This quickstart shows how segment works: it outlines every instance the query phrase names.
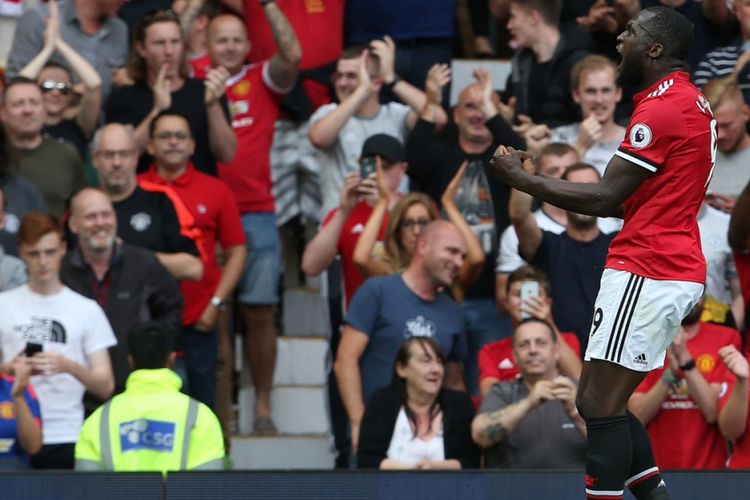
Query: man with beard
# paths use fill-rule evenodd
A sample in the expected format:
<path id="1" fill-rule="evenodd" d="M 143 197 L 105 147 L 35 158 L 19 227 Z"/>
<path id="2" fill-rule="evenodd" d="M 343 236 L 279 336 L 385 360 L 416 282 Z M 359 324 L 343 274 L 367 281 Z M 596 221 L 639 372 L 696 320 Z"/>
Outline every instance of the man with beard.
<path id="1" fill-rule="evenodd" d="M 150 250 L 117 242 L 117 218 L 110 199 L 101 191 L 88 188 L 83 190 L 73 199 L 69 222 L 70 230 L 79 238 L 77 247 L 67 252 L 63 259 L 60 273 L 61 281 L 77 293 L 97 301 L 104 311 L 114 331 L 118 344 L 109 348 L 115 383 L 115 393 L 123 392 L 130 369 L 127 360 L 127 332 L 141 321 L 157 321 L 176 331 L 179 327 L 182 307 L 182 298 L 176 281 Z M 85 401 L 88 410 L 92 410 L 104 401 L 89 396 Z"/>
<path id="2" fill-rule="evenodd" d="M 350 421 L 352 446 L 356 453 L 360 424 L 364 411 L 365 403 L 376 389 L 388 384 L 392 374 L 393 365 L 398 349 L 405 339 L 414 336 L 432 337 L 439 343 L 447 361 L 445 380 L 446 387 L 465 391 L 461 373 L 461 364 L 465 357 L 464 321 L 461 309 L 449 295 L 442 291 L 453 283 L 466 255 L 466 245 L 460 231 L 448 221 L 436 220 L 422 230 L 409 267 L 402 273 L 368 279 L 356 292 L 347 313 L 334 367 L 340 393 Z"/>
<path id="3" fill-rule="evenodd" d="M 616 233 L 604 233 L 599 230 L 596 216 L 567 211 L 565 229 L 561 234 L 541 229 L 531 209 L 533 200 L 530 195 L 514 189 L 511 193 L 509 208 L 510 219 L 518 236 L 519 255 L 529 263 L 542 269 L 548 274 L 551 287 L 552 315 L 561 331 L 573 332 L 577 335 L 583 350 L 588 343 L 588 335 L 593 313 L 593 308 L 606 258 L 608 247 Z M 593 166 L 583 163 L 575 163 L 566 169 L 561 178 L 570 182 L 596 184 L 600 179 L 598 172 Z"/>
<path id="4" fill-rule="evenodd" d="M 646 428 L 652 441 L 655 458 L 660 467 L 668 469 L 723 469 L 728 456 L 726 442 L 717 424 L 721 399 L 729 394 L 727 389 L 734 381 L 734 377 L 723 361 L 719 351 L 727 345 L 740 346 L 740 335 L 735 329 L 699 321 L 703 310 L 703 298 L 682 321 L 677 337 L 668 350 L 669 365 L 650 372 L 631 397 L 627 406 Z M 675 439 L 675 429 L 679 429 L 679 438 Z"/>
<path id="5" fill-rule="evenodd" d="M 658 499 L 669 498 L 651 450 L 648 434 L 635 416 L 627 412 L 627 400 L 649 371 L 663 365 L 667 348 L 675 338 L 681 321 L 698 301 L 703 292 L 707 266 L 701 248 L 696 216 L 706 191 L 715 159 L 716 125 L 708 100 L 690 83 L 689 75 L 683 71 L 692 43 L 692 24 L 674 9 L 653 7 L 642 10 L 627 23 L 625 31 L 618 37 L 618 50 L 622 55 L 619 82 L 622 87 L 635 86 L 642 90 L 634 98 L 634 112 L 623 142 L 607 166 L 605 174 L 598 183 L 579 183 L 533 175 L 523 168 L 529 154 L 499 147 L 493 159 L 496 174 L 511 186 L 569 211 L 598 216 L 621 216 L 624 220 L 623 230 L 612 240 L 603 275 L 577 398 L 577 408 L 586 421 L 589 450 L 586 463 L 586 498 L 622 499 L 626 483 L 637 499 Z"/>

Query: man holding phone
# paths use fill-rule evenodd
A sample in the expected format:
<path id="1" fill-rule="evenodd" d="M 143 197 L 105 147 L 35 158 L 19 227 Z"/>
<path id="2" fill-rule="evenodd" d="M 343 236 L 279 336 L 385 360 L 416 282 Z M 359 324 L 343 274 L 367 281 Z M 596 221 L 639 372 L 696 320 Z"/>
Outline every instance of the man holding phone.
<path id="1" fill-rule="evenodd" d="M 532 196 L 514 189 L 511 193 L 509 208 L 511 220 L 518 236 L 519 255 L 529 263 L 540 268 L 548 274 L 551 286 L 552 314 L 560 330 L 576 333 L 583 349 L 587 346 L 594 304 L 609 245 L 616 233 L 603 233 L 598 227 L 597 218 L 567 211 L 565 230 L 559 234 L 541 229 L 532 211 Z M 600 177 L 598 172 L 593 166 L 583 163 L 575 163 L 567 168 L 561 178 L 572 182 L 589 183 L 599 182 Z"/>
<path id="2" fill-rule="evenodd" d="M 397 138 L 387 134 L 374 134 L 366 140 L 361 150 L 359 173 L 352 173 L 347 176 L 341 191 L 340 206 L 328 213 L 321 229 L 305 249 L 302 260 L 302 269 L 308 276 L 315 276 L 327 269 L 337 255 L 341 256 L 343 269 L 346 304 L 350 303 L 352 297 L 363 280 L 353 260 L 353 254 L 358 240 L 378 200 L 378 191 L 374 174 L 377 162 L 381 163 L 385 185 L 389 192 L 389 211 L 401 196 L 398 187 L 406 172 L 405 154 L 403 145 Z M 382 242 L 387 221 L 386 213 L 377 239 Z"/>
<path id="3" fill-rule="evenodd" d="M 60 264 L 65 250 L 61 227 L 52 215 L 32 211 L 23 217 L 19 231 L 19 253 L 27 268 L 29 277 L 28 284 L 0 294 L 0 343 L 2 371 L 11 373 L 14 360 L 25 353 L 32 370 L 31 381 L 38 395 L 43 422 L 43 445 L 41 451 L 32 457 L 32 466 L 42 469 L 72 469 L 74 464 L 74 448 L 83 420 L 83 397 L 86 390 L 102 399 L 107 399 L 113 391 L 114 383 L 108 348 L 116 344 L 116 339 L 104 313 L 97 303 L 78 294 L 62 284 L 59 277 Z"/>

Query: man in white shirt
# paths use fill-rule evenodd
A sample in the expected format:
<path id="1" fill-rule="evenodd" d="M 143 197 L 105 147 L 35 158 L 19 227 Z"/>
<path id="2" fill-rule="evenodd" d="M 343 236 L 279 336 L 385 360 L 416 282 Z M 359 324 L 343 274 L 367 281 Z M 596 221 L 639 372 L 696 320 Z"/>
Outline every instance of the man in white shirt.
<path id="1" fill-rule="evenodd" d="M 416 122 L 418 112 L 428 103 L 425 93 L 398 77 L 394 66 L 396 46 L 388 36 L 381 40 L 373 40 L 369 47 L 352 47 L 344 50 L 338 62 L 334 80 L 334 87 L 338 102 L 322 106 L 310 117 L 309 138 L 314 147 L 318 149 L 321 168 L 322 217 L 338 205 L 340 189 L 347 174 L 359 168 L 357 160 L 365 140 L 374 134 L 384 133 L 395 137 L 405 144 L 406 135 Z M 381 105 L 379 99 L 380 92 L 383 87 L 390 89 L 404 104 L 393 102 Z M 442 108 L 435 108 L 436 122 L 440 127 L 447 122 L 447 116 Z"/>
<path id="2" fill-rule="evenodd" d="M 107 399 L 112 394 L 114 383 L 109 355 L 106 349 L 116 344 L 116 340 L 104 313 L 96 302 L 79 295 L 63 285 L 59 278 L 60 263 L 66 250 L 61 227 L 53 216 L 39 212 L 30 212 L 23 217 L 19 231 L 19 253 L 27 268 L 28 284 L 0 294 L 0 359 L 3 373 L 11 373 L 10 367 L 15 357 L 31 355 L 28 360 L 32 367 L 31 381 L 38 395 L 42 414 L 43 440 L 42 450 L 32 458 L 32 466 L 44 469 L 72 469 L 74 464 L 74 449 L 83 420 L 83 395 L 87 391 L 102 399 Z"/>

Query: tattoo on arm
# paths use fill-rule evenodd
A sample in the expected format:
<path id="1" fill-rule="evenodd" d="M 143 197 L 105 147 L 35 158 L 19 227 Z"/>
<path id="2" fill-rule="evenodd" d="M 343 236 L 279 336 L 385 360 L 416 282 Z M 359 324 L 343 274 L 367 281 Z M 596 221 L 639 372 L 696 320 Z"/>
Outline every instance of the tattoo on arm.
<path id="1" fill-rule="evenodd" d="M 287 19 L 275 3 L 271 3 L 263 7 L 264 8 L 267 19 L 272 31 L 273 37 L 282 58 L 288 62 L 292 62 L 299 57 L 301 51 L 297 37 Z"/>
<path id="2" fill-rule="evenodd" d="M 505 427 L 500 423 L 496 423 L 488 426 L 485 432 L 487 439 L 494 443 L 498 443 L 505 439 L 507 435 L 507 431 Z"/>

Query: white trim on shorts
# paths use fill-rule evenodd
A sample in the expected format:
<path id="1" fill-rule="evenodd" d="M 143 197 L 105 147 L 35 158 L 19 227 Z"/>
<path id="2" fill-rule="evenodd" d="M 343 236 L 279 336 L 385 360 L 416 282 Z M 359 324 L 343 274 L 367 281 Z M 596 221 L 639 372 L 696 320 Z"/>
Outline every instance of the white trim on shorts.
<path id="1" fill-rule="evenodd" d="M 608 361 L 636 371 L 649 371 L 663 366 L 666 350 L 675 337 L 681 322 L 700 298 L 704 288 L 702 284 L 684 281 L 657 280 L 614 269 L 605 269 L 602 275 L 600 289 L 595 304 L 595 308 L 585 360 L 598 359 Z"/>

